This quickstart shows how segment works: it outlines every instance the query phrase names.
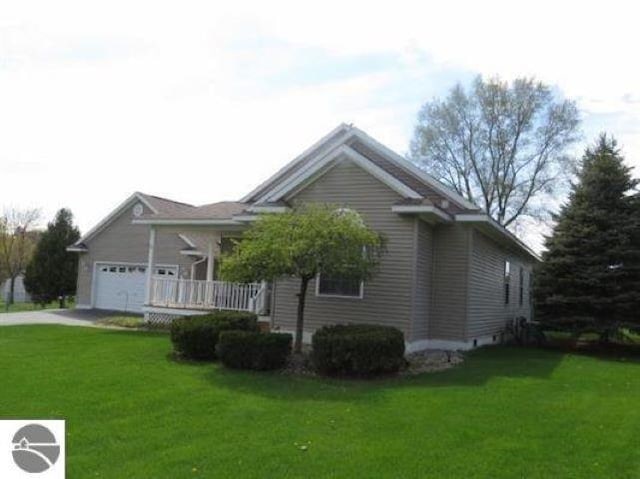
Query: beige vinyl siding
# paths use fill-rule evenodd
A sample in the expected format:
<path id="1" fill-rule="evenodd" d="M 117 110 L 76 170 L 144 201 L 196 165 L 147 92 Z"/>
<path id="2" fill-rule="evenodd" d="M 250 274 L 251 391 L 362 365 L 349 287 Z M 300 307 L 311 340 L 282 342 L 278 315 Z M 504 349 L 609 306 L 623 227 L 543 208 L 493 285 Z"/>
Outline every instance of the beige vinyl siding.
<path id="1" fill-rule="evenodd" d="M 497 334 L 503 331 L 507 320 L 520 316 L 530 318 L 529 281 L 532 266 L 531 262 L 517 255 L 511 253 L 480 232 L 474 229 L 473 234 L 469 297 L 469 324 L 467 336 L 470 339 Z M 504 260 L 510 260 L 510 296 L 509 305 L 505 304 L 504 281 Z M 520 267 L 523 267 L 525 272 L 524 279 L 523 305 L 519 306 L 519 281 Z"/>
<path id="2" fill-rule="evenodd" d="M 411 340 L 413 341 L 427 338 L 429 330 L 429 311 L 432 293 L 431 288 L 431 284 L 433 272 L 432 266 L 433 262 L 433 236 L 432 227 L 416 217 L 415 222 L 415 255 L 416 259 L 414 266 L 413 316 L 411 330 Z"/>
<path id="3" fill-rule="evenodd" d="M 385 236 L 387 241 L 387 251 L 382 260 L 379 273 L 364 285 L 364 295 L 363 299 L 319 297 L 315 296 L 315 280 L 310 283 L 305 311 L 305 330 L 311 332 L 324 325 L 338 323 L 374 323 L 397 326 L 409 338 L 412 309 L 412 291 L 414 255 L 414 232 L 415 218 L 403 217 L 391 212 L 391 206 L 402 198 L 375 178 L 350 161 L 344 161 L 302 190 L 293 198 L 293 202 L 320 203 L 330 203 L 357 211 L 368 226 Z M 274 325 L 283 329 L 291 330 L 295 328 L 299 279 L 277 281 L 275 289 L 273 311 Z"/>
<path id="4" fill-rule="evenodd" d="M 430 321 L 429 338 L 457 341 L 464 340 L 466 329 L 470 241 L 470 229 L 464 225 L 438 225 L 434 230 L 433 239 L 434 248 L 432 288 L 433 292 Z"/>
<path id="5" fill-rule="evenodd" d="M 79 255 L 77 294 L 76 302 L 80 305 L 91 305 L 91 299 L 93 271 L 95 262 L 108 262 L 147 263 L 148 257 L 149 225 L 132 225 L 132 207 L 124 211 L 110 224 L 87 242 L 88 252 Z M 187 271 L 192 261 L 189 257 L 180 254 L 180 250 L 186 247 L 186 243 L 175 233 L 166 233 L 158 232 L 156 239 L 156 264 L 178 265 L 181 271 Z M 145 206 L 144 214 L 152 213 Z"/>

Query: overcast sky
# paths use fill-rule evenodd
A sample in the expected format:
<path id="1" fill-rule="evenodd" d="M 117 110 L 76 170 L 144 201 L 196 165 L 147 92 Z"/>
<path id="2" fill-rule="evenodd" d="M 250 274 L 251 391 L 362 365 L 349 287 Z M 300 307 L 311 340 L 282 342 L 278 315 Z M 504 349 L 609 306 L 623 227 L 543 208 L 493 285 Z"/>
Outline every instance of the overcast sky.
<path id="1" fill-rule="evenodd" d="M 407 150 L 419 105 L 435 96 L 443 96 L 457 80 L 467 84 L 476 74 L 499 75 L 506 79 L 529 74 L 557 87 L 562 95 L 577 100 L 583 116 L 584 145 L 602 130 L 616 134 L 630 163 L 640 167 L 640 85 L 638 16 L 631 2 L 546 2 L 459 2 L 370 2 L 292 2 L 134 1 L 1 1 L 0 5 L 0 206 L 41 207 L 47 221 L 59 207 L 70 207 L 84 232 L 136 190 L 197 204 L 238 198 L 340 122 L 353 123 L 403 155 Z"/>

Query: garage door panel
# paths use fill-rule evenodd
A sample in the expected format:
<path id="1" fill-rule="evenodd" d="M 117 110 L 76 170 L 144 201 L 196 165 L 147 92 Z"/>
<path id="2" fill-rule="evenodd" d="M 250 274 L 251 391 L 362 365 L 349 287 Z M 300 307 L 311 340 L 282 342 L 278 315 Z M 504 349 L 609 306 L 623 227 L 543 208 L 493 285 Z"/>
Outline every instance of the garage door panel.
<path id="1" fill-rule="evenodd" d="M 141 313 L 144 305 L 146 290 L 146 267 L 142 264 L 135 265 L 111 263 L 112 264 L 98 264 L 96 274 L 95 300 L 94 305 L 98 309 Z M 172 276 L 176 274 L 176 267 L 158 267 L 155 274 L 168 274 Z"/>

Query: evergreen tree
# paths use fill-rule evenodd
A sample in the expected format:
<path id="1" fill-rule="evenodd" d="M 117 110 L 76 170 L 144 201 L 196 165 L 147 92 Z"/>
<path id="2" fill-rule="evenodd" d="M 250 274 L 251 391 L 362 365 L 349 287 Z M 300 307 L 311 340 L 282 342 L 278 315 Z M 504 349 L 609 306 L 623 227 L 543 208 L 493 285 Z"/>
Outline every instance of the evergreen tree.
<path id="1" fill-rule="evenodd" d="M 27 290 L 37 302 L 44 304 L 59 299 L 61 308 L 65 306 L 65 297 L 76 293 L 77 266 L 78 260 L 76 253 L 67 252 L 66 248 L 77 241 L 80 237 L 79 230 L 73 224 L 73 216 L 70 210 L 62 209 L 57 212 L 53 222 L 49 223 L 45 232 L 43 232 L 37 245 L 36 250 L 26 270 L 25 279 L 25 285 Z"/>
<path id="2" fill-rule="evenodd" d="M 590 331 L 598 332 L 605 340 L 621 326 L 640 327 L 640 276 L 639 211 L 637 197 L 631 195 L 638 182 L 631 177 L 631 168 L 625 165 L 615 139 L 602 134 L 594 146 L 585 151 L 577 181 L 572 187 L 569 200 L 556 217 L 556 225 L 551 236 L 546 238 L 546 250 L 537 274 L 536 295 L 536 315 L 546 326 L 575 332 Z"/>

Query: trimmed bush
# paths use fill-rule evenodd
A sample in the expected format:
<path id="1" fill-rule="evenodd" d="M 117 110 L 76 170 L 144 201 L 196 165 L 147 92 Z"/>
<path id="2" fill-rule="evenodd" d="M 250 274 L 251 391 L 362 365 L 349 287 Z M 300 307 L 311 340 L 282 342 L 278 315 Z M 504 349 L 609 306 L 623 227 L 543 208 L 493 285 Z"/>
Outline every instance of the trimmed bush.
<path id="1" fill-rule="evenodd" d="M 324 327 L 316 331 L 312 338 L 312 358 L 316 368 L 322 373 L 340 375 L 367 376 L 396 372 L 405 364 L 404 354 L 405 346 L 403 333 L 397 329 L 392 327 L 373 325 L 335 325 Z"/>
<path id="2" fill-rule="evenodd" d="M 186 358 L 200 360 L 212 360 L 216 358 L 215 349 L 221 331 L 232 330 L 258 331 L 257 316 L 252 313 L 248 313 L 228 311 L 220 311 L 211 314 L 185 317 L 174 320 L 171 325 L 171 340 L 173 344 L 174 351 Z"/>
<path id="3" fill-rule="evenodd" d="M 228 367 L 238 369 L 269 370 L 282 368 L 286 363 L 287 359 L 291 352 L 292 335 L 283 333 L 264 333 L 245 331 L 225 331 L 220 334 L 217 350 L 218 356 L 223 364 Z"/>

